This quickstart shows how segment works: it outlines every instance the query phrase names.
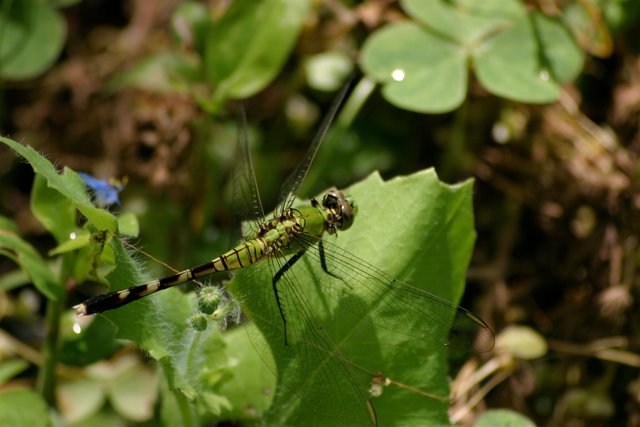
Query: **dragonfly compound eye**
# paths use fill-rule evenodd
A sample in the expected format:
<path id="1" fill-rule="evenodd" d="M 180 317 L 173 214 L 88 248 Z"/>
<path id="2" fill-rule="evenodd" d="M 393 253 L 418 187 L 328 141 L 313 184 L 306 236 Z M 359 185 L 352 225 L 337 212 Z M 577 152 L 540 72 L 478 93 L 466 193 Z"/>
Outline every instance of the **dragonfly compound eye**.
<path id="1" fill-rule="evenodd" d="M 345 194 L 333 187 L 324 197 L 322 203 L 323 207 L 332 211 L 335 216 L 335 225 L 338 230 L 347 230 L 353 223 L 355 215 L 355 210 L 349 197 L 345 196 Z"/>
<path id="2" fill-rule="evenodd" d="M 357 210 L 352 201 L 349 197 L 340 192 L 340 210 L 341 214 L 340 223 L 339 229 L 345 230 L 351 227 L 354 221 Z"/>

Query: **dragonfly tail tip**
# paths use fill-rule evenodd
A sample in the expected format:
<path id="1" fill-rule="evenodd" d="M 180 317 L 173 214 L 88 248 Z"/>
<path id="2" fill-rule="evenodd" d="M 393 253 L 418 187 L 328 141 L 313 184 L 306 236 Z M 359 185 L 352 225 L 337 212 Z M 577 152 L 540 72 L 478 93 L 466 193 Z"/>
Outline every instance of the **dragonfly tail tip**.
<path id="1" fill-rule="evenodd" d="M 73 306 L 73 308 L 78 316 L 82 316 L 87 315 L 87 306 L 83 303 Z"/>

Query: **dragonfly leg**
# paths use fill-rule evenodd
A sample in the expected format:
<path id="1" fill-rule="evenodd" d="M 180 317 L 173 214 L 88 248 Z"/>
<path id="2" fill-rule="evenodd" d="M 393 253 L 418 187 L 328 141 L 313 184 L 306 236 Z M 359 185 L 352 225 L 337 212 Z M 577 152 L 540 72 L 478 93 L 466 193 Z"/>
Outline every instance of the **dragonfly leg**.
<path id="1" fill-rule="evenodd" d="M 288 345 L 287 332 L 287 323 L 286 319 L 281 303 L 278 291 L 277 285 L 279 281 L 286 272 L 304 255 L 305 250 L 298 252 L 289 259 L 280 269 L 274 276 L 272 280 L 272 286 L 276 300 L 279 312 L 283 322 L 284 330 L 284 340 L 285 346 Z"/>
<path id="2" fill-rule="evenodd" d="M 324 247 L 322 241 L 320 240 L 318 244 L 318 251 L 320 259 L 321 267 L 325 273 L 341 281 L 349 288 L 353 290 L 352 286 L 346 281 L 343 278 L 336 274 L 329 271 L 326 263 L 326 259 Z"/>
<path id="3" fill-rule="evenodd" d="M 339 276 L 333 273 L 328 270 L 326 262 L 326 258 L 323 243 L 321 239 L 318 244 L 318 250 L 320 259 L 321 267 L 325 273 L 337 279 L 338 279 L 342 280 L 343 279 Z"/>

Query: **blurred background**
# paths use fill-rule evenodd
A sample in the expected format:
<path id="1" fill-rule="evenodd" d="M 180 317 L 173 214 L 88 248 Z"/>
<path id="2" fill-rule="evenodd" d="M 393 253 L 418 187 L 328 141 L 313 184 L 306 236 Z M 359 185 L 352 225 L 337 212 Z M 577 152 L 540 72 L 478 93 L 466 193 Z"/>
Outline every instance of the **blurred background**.
<path id="1" fill-rule="evenodd" d="M 227 248 L 234 214 L 229 203 L 240 107 L 248 111 L 248 131 L 264 208 L 272 209 L 282 182 L 300 161 L 337 92 L 356 72 L 355 87 L 322 148 L 301 192 L 307 198 L 332 185 L 347 186 L 377 170 L 385 179 L 433 167 L 445 183 L 475 178 L 474 208 L 478 235 L 463 303 L 487 321 L 499 337 L 499 347 L 510 356 L 500 360 L 475 411 L 508 407 L 543 426 L 640 425 L 640 358 L 638 292 L 640 209 L 638 153 L 640 149 L 640 3 L 630 0 L 544 0 L 488 2 L 364 0 L 265 1 L 0 0 L 0 135 L 32 146 L 57 165 L 126 183 L 113 210 L 132 211 L 138 215 L 141 247 L 158 259 L 178 268 L 194 265 Z M 43 300 L 9 258 L 0 258 L 0 328 L 15 341 L 0 347 L 0 361 L 22 345 L 37 349 L 43 339 Z M 30 212 L 33 170 L 3 144 L 0 148 L 0 214 L 14 222 L 20 235 L 43 255 L 57 244 Z M 34 369 L 27 363 L 16 380 L 33 381 Z M 83 298 L 70 292 L 69 306 Z M 512 349 L 533 348 L 529 355 Z"/>

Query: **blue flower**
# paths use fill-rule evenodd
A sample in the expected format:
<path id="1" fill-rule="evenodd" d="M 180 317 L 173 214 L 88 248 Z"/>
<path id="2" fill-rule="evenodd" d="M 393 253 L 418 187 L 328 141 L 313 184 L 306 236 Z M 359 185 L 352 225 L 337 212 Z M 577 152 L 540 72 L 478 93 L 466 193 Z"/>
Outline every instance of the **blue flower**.
<path id="1" fill-rule="evenodd" d="M 79 172 L 78 174 L 84 182 L 91 190 L 95 196 L 97 205 L 101 207 L 106 207 L 115 204 L 121 205 L 118 195 L 124 188 L 126 184 L 126 177 L 122 180 L 117 180 L 113 178 L 106 180 L 102 180 L 85 173 Z"/>

